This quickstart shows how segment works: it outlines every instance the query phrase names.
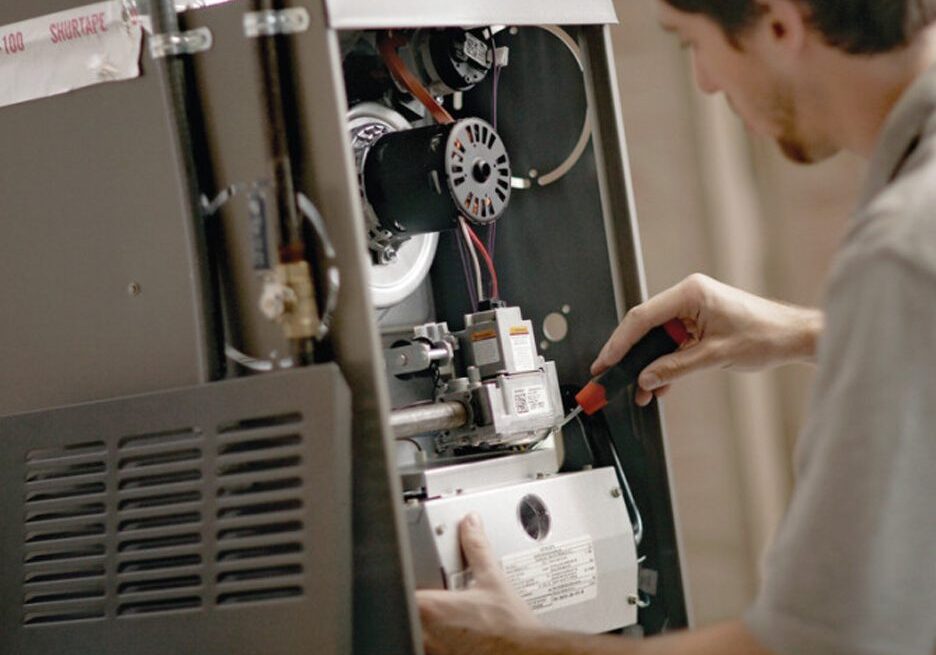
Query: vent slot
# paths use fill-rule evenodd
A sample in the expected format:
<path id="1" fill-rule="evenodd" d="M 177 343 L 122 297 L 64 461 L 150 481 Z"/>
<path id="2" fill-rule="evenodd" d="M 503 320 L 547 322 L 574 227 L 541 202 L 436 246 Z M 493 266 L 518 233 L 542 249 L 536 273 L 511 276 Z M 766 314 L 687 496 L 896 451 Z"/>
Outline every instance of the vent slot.
<path id="1" fill-rule="evenodd" d="M 27 532 L 25 542 L 29 544 L 80 538 L 101 535 L 105 534 L 105 527 L 103 523 L 96 523 L 92 524 L 80 525 L 67 528 L 62 528 L 55 530 L 33 531 Z"/>
<path id="2" fill-rule="evenodd" d="M 168 451 L 145 455 L 134 456 L 121 459 L 118 465 L 119 469 L 123 470 L 144 468 L 148 467 L 196 460 L 201 457 L 201 450 L 197 448 L 189 448 L 187 449 Z"/>
<path id="3" fill-rule="evenodd" d="M 31 482 L 53 480 L 88 475 L 99 474 L 105 471 L 105 463 L 102 461 L 86 462 L 66 464 L 55 466 L 44 465 L 42 469 L 32 468 L 33 472 L 27 474 L 26 481 Z"/>
<path id="4" fill-rule="evenodd" d="M 29 553 L 24 558 L 25 563 L 40 563 L 101 556 L 105 555 L 105 546 L 102 544 L 93 544 L 91 545 L 72 548 L 65 550 L 44 551 Z"/>
<path id="5" fill-rule="evenodd" d="M 63 500 L 73 498 L 104 493 L 106 488 L 104 482 L 90 482 L 88 483 L 80 483 L 58 486 L 51 489 L 35 492 L 28 494 L 26 499 L 27 503 Z"/>
<path id="6" fill-rule="evenodd" d="M 73 444 L 68 444 L 62 447 L 36 449 L 28 451 L 26 455 L 26 459 L 27 463 L 87 455 L 90 455 L 104 452 L 106 448 L 104 441 L 99 440 Z"/>
<path id="7" fill-rule="evenodd" d="M 302 421 L 302 415 L 298 412 L 295 412 L 256 418 L 249 418 L 222 424 L 218 426 L 218 434 L 224 434 L 235 432 L 241 432 L 294 424 Z"/>
<path id="8" fill-rule="evenodd" d="M 227 465 L 219 467 L 219 475 L 222 477 L 234 475 L 241 475 L 297 466 L 301 463 L 301 456 L 295 456 L 257 460 Z"/>
<path id="9" fill-rule="evenodd" d="M 126 490 L 144 488 L 195 481 L 201 479 L 201 474 L 199 470 L 185 470 L 155 475 L 144 476 L 122 479 L 118 487 L 122 490 Z"/>
<path id="10" fill-rule="evenodd" d="M 201 606 L 201 598 L 198 596 L 187 596 L 183 597 L 121 604 L 118 608 L 117 612 L 118 616 L 127 616 L 184 610 L 197 608 Z"/>
<path id="11" fill-rule="evenodd" d="M 118 531 L 123 532 L 128 531 L 152 529 L 197 523 L 201 520 L 201 515 L 197 512 L 165 515 L 121 521 L 118 527 Z"/>
<path id="12" fill-rule="evenodd" d="M 92 568 L 63 570 L 58 572 L 38 573 L 27 574 L 24 581 L 26 585 L 65 581 L 70 581 L 88 578 L 103 577 L 106 570 L 102 567 L 94 567 Z"/>
<path id="13" fill-rule="evenodd" d="M 219 487 L 218 492 L 219 497 L 246 495 L 277 491 L 296 488 L 300 487 L 302 483 L 301 479 L 297 477 L 256 481 L 250 481 L 242 483 L 234 484 L 229 483 Z"/>
<path id="14" fill-rule="evenodd" d="M 103 598 L 106 591 L 102 588 L 95 588 L 93 589 L 77 589 L 69 591 L 54 593 L 27 593 L 25 602 L 28 605 L 81 601 L 98 598 Z"/>
<path id="15" fill-rule="evenodd" d="M 121 500 L 118 506 L 119 511 L 123 511 L 163 507 L 178 504 L 197 502 L 201 500 L 202 496 L 201 492 L 196 490 L 167 494 L 159 494 Z"/>
<path id="16" fill-rule="evenodd" d="M 142 581 L 129 582 L 121 584 L 118 588 L 118 595 L 136 593 L 143 593 L 170 590 L 191 587 L 196 587 L 201 585 L 201 577 L 197 575 L 189 575 L 176 577 Z"/>
<path id="17" fill-rule="evenodd" d="M 303 502 L 298 499 L 289 499 L 287 500 L 232 507 L 224 509 L 218 511 L 219 518 L 233 518 L 285 511 L 295 510 L 301 508 Z"/>
<path id="18" fill-rule="evenodd" d="M 301 436 L 297 434 L 290 434 L 285 436 L 262 439 L 254 439 L 241 441 L 225 445 L 220 448 L 219 454 L 225 455 L 256 451 L 276 448 L 292 446 L 301 442 Z"/>
<path id="19" fill-rule="evenodd" d="M 24 624 L 28 626 L 86 620 L 101 619 L 105 618 L 105 612 L 103 608 L 97 610 L 82 608 L 83 609 L 71 612 L 44 613 L 36 612 L 27 612 L 24 618 Z"/>
<path id="20" fill-rule="evenodd" d="M 161 548 L 169 548 L 183 546 L 187 546 L 200 543 L 201 539 L 199 533 L 189 533 L 183 534 L 130 540 L 121 542 L 118 547 L 118 552 L 131 552 L 156 549 Z"/>
<path id="21" fill-rule="evenodd" d="M 118 568 L 118 573 L 134 573 L 161 570 L 166 569 L 200 565 L 202 562 L 202 557 L 197 554 L 191 554 L 157 558 L 128 561 L 121 563 Z"/>
<path id="22" fill-rule="evenodd" d="M 238 539 L 244 539 L 290 532 L 296 532 L 302 530 L 302 523 L 299 521 L 288 521 L 288 522 L 261 524 L 220 530 L 218 536 L 219 540 Z"/>
<path id="23" fill-rule="evenodd" d="M 263 579 L 301 574 L 304 568 L 299 564 L 293 564 L 280 566 L 232 571 L 221 573 L 218 577 L 218 582 L 222 583 L 248 581 L 253 581 Z"/>
<path id="24" fill-rule="evenodd" d="M 242 591 L 220 594 L 216 602 L 220 605 L 239 603 L 260 602 L 265 602 L 279 600 L 292 597 L 301 596 L 303 592 L 302 587 L 296 586 L 289 586 L 270 589 L 263 589 Z"/>
<path id="25" fill-rule="evenodd" d="M 300 553 L 304 550 L 301 543 L 293 542 L 289 543 L 273 544 L 253 547 L 237 548 L 221 550 L 218 555 L 218 561 L 222 562 L 237 561 L 241 560 L 266 558 L 289 554 Z"/>
<path id="26" fill-rule="evenodd" d="M 26 523 L 33 523 L 78 518 L 103 514 L 105 510 L 105 503 L 86 503 L 69 506 L 64 506 L 60 508 L 27 512 L 26 519 Z"/>
<path id="27" fill-rule="evenodd" d="M 194 440 L 201 437 L 201 431 L 197 428 L 185 428 L 180 429 L 126 436 L 121 438 L 118 443 L 118 449 L 123 450 L 153 446 L 162 446 Z"/>

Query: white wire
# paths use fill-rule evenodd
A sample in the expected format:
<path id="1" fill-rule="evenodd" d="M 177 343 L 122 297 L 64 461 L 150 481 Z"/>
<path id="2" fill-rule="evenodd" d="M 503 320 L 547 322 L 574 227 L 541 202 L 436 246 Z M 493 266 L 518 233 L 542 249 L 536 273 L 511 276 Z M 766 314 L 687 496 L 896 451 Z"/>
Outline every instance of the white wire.
<path id="1" fill-rule="evenodd" d="M 463 216 L 459 216 L 458 219 L 464 238 L 467 243 L 475 274 L 475 280 L 478 299 L 480 301 L 485 299 L 481 270 L 476 247 L 468 232 L 469 228 L 465 219 Z"/>

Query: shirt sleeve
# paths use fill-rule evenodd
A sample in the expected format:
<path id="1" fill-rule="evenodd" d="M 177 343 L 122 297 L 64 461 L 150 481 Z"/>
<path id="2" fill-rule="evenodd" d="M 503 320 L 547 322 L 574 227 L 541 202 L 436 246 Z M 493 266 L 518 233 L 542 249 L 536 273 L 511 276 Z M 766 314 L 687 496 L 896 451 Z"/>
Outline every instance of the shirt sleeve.
<path id="1" fill-rule="evenodd" d="M 841 268 L 828 292 L 827 325 L 820 347 L 819 366 L 810 415 L 797 445 L 795 464 L 797 480 L 791 504 L 766 559 L 763 588 L 744 618 L 749 629 L 764 645 L 779 655 L 933 655 L 936 651 L 936 282 L 931 274 L 895 253 L 879 252 Z"/>

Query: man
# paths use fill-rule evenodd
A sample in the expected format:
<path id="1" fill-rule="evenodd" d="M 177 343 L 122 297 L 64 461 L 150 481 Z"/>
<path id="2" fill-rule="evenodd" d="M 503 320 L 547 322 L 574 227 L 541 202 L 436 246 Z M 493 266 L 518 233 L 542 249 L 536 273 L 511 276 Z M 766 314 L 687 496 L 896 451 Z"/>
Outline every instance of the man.
<path id="1" fill-rule="evenodd" d="M 592 366 L 595 374 L 614 364 L 650 328 L 678 316 L 695 336 L 692 344 L 650 365 L 639 377 L 636 402 L 645 404 L 685 373 L 707 367 L 757 368 L 795 359 L 816 359 L 819 367 L 810 415 L 796 446 L 796 492 L 769 555 L 761 593 L 742 619 L 709 628 L 640 641 L 554 632 L 542 627 L 505 581 L 476 517 L 470 515 L 461 525 L 462 546 L 477 582 L 464 592 L 418 592 L 427 649 L 432 655 L 470 654 L 767 655 L 929 655 L 936 652 L 936 315 L 936 27 L 936 0 L 658 0 L 660 22 L 691 50 L 698 85 L 707 93 L 723 92 L 751 129 L 775 139 L 788 157 L 801 163 L 819 161 L 844 148 L 872 158 L 866 189 L 827 284 L 825 312 L 794 308 L 761 299 L 697 275 L 630 311 Z"/>

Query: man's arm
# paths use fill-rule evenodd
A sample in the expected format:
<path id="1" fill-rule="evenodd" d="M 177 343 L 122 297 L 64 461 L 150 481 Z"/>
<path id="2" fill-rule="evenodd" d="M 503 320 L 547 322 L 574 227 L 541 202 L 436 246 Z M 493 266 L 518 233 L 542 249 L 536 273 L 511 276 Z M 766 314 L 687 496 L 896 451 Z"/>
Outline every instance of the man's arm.
<path id="1" fill-rule="evenodd" d="M 467 591 L 421 591 L 416 593 L 423 625 L 427 655 L 775 655 L 758 644 L 740 621 L 733 621 L 702 630 L 681 633 L 639 641 L 607 636 L 590 636 L 544 629 L 510 586 L 490 548 L 479 519 L 476 515 L 470 515 L 459 525 L 462 547 L 475 582 Z"/>
<path id="2" fill-rule="evenodd" d="M 691 340 L 676 352 L 656 360 L 643 371 L 638 380 L 637 403 L 644 406 L 656 395 L 662 395 L 674 381 L 692 372 L 708 368 L 732 368 L 738 370 L 753 370 L 794 361 L 814 361 L 819 336 L 825 325 L 823 312 L 768 300 L 724 284 L 700 274 L 695 274 L 630 310 L 602 350 L 592 367 L 592 373 L 596 375 L 616 364 L 638 340 L 653 328 L 675 318 L 681 319 L 690 333 Z"/>

